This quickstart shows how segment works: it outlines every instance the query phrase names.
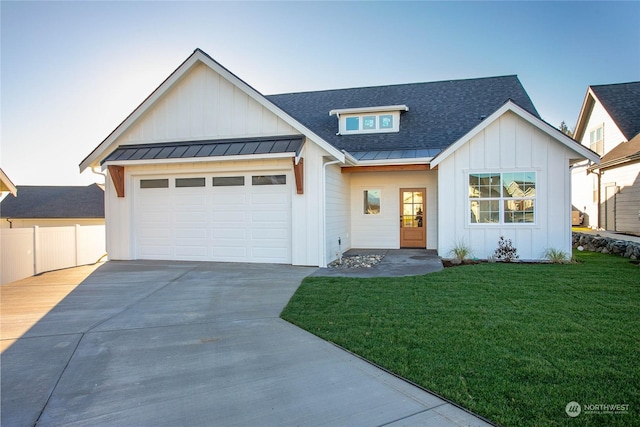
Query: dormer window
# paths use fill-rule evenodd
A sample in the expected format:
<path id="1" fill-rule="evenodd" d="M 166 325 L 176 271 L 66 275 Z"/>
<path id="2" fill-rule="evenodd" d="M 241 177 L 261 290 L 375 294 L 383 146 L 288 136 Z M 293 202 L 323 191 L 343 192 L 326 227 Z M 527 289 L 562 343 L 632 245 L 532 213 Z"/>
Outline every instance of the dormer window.
<path id="1" fill-rule="evenodd" d="M 329 114 L 337 116 L 339 124 L 338 135 L 345 134 L 387 133 L 388 132 L 399 132 L 400 116 L 401 111 L 408 111 L 407 105 L 395 105 L 393 106 L 387 106 L 363 108 L 356 108 L 331 110 Z"/>

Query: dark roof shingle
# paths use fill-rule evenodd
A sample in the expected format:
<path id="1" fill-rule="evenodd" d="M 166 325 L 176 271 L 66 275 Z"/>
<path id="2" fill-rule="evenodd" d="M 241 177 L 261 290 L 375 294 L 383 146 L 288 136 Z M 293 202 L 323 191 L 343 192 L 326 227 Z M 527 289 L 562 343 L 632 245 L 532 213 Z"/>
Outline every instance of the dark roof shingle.
<path id="1" fill-rule="evenodd" d="M 628 142 L 640 133 L 640 81 L 634 82 L 591 86 L 592 90 L 603 105 Z"/>
<path id="2" fill-rule="evenodd" d="M 18 197 L 8 195 L 0 204 L 0 216 L 4 218 L 104 218 L 104 190 L 96 184 L 86 186 L 17 186 L 18 192 Z"/>
<path id="3" fill-rule="evenodd" d="M 538 113 L 516 75 L 459 80 L 331 90 L 273 95 L 265 97 L 338 149 L 342 149 L 351 153 L 377 151 L 429 149 L 439 152 L 456 141 L 510 99 L 537 117 Z M 391 105 L 408 105 L 409 111 L 401 113 L 400 131 L 396 133 L 363 134 L 355 135 L 337 135 L 338 123 L 336 116 L 329 116 L 329 111 L 336 109 L 385 106 Z"/>

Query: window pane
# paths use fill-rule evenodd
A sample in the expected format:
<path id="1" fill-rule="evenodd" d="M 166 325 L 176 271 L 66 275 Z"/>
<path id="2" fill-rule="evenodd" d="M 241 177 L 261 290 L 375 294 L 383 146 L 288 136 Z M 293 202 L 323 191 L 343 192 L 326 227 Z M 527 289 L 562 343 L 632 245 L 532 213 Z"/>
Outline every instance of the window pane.
<path id="1" fill-rule="evenodd" d="M 363 119 L 363 129 L 368 130 L 375 129 L 376 127 L 376 117 L 374 116 L 364 116 Z"/>
<path id="2" fill-rule="evenodd" d="M 503 195 L 505 197 L 535 197 L 535 172 L 519 172 L 517 173 L 503 173 L 503 180 L 504 190 Z"/>
<path id="3" fill-rule="evenodd" d="M 269 175 L 265 176 L 252 176 L 252 185 L 281 185 L 286 184 L 286 175 Z"/>
<path id="4" fill-rule="evenodd" d="M 499 223 L 499 207 L 500 203 L 499 200 L 472 200 L 470 204 L 470 221 L 473 223 Z"/>
<path id="5" fill-rule="evenodd" d="M 212 182 L 213 186 L 243 186 L 245 182 L 244 176 L 235 176 L 233 177 L 214 177 Z"/>
<path id="6" fill-rule="evenodd" d="M 168 179 L 144 179 L 140 181 L 140 188 L 142 189 L 155 188 L 168 188 Z"/>
<path id="7" fill-rule="evenodd" d="M 380 190 L 364 190 L 364 211 L 363 209 L 364 214 L 380 214 Z"/>
<path id="8" fill-rule="evenodd" d="M 349 131 L 355 131 L 359 130 L 359 117 L 347 117 L 346 120 L 346 130 Z"/>
<path id="9" fill-rule="evenodd" d="M 392 129 L 393 127 L 393 116 L 391 115 L 383 115 L 379 116 L 379 128 L 382 129 Z"/>
<path id="10" fill-rule="evenodd" d="M 500 197 L 500 174 L 469 174 L 469 197 L 474 198 L 481 198 Z"/>
<path id="11" fill-rule="evenodd" d="M 534 223 L 534 200 L 526 199 L 522 200 L 514 199 L 512 200 L 504 200 L 504 223 Z"/>
<path id="12" fill-rule="evenodd" d="M 205 178 L 203 177 L 201 178 L 176 178 L 175 183 L 176 188 L 193 187 L 205 187 Z"/>

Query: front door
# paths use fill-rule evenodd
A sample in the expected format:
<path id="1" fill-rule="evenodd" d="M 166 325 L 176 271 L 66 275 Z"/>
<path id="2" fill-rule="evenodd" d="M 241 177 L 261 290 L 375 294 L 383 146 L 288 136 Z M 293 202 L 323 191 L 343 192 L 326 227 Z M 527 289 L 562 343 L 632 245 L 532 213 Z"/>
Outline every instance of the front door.
<path id="1" fill-rule="evenodd" d="M 426 217 L 425 212 L 426 210 L 425 199 L 426 192 L 424 188 L 406 188 L 400 190 L 400 248 L 426 248 Z"/>

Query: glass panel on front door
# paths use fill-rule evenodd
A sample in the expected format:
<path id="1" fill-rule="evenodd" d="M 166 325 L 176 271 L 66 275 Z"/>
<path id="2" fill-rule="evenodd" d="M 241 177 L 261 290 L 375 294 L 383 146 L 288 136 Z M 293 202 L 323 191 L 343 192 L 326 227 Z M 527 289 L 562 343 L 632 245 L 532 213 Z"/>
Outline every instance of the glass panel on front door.
<path id="1" fill-rule="evenodd" d="M 402 213 L 403 215 L 402 226 L 408 228 L 416 228 L 423 227 L 423 220 L 424 216 L 423 207 L 423 193 L 414 191 L 403 191 L 402 196 Z"/>

